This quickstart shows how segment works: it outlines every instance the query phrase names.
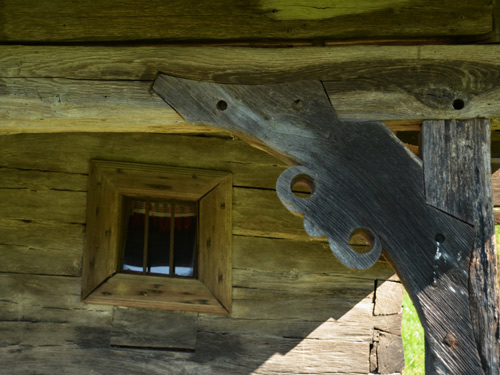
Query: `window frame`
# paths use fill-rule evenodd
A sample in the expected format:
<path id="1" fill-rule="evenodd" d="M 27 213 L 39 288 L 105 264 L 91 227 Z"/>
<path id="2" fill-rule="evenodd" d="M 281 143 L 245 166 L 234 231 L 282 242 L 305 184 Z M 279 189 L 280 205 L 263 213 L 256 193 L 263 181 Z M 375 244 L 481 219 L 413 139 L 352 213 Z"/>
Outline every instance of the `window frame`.
<path id="1" fill-rule="evenodd" d="M 232 225 L 231 205 L 232 201 L 232 175 L 227 172 L 188 168 L 120 162 L 93 160 L 90 164 L 87 210 L 87 225 L 82 272 L 82 301 L 89 303 L 227 314 L 231 311 L 232 293 L 231 231 Z M 199 201 L 199 215 L 198 278 L 178 278 L 136 274 L 120 273 L 121 265 L 120 253 L 123 246 L 124 214 L 123 197 L 160 199 L 190 201 Z"/>

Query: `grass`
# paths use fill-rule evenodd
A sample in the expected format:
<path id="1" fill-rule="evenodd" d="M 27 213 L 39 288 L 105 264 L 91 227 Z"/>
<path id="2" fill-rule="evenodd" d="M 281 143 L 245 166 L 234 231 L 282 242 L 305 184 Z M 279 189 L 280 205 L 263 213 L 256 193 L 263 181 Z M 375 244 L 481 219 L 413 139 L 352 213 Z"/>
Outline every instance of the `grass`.
<path id="1" fill-rule="evenodd" d="M 402 335 L 405 357 L 405 370 L 403 371 L 403 375 L 420 375 L 425 373 L 425 350 L 424 331 L 416 311 L 408 294 L 405 292 L 403 296 L 403 310 Z"/>

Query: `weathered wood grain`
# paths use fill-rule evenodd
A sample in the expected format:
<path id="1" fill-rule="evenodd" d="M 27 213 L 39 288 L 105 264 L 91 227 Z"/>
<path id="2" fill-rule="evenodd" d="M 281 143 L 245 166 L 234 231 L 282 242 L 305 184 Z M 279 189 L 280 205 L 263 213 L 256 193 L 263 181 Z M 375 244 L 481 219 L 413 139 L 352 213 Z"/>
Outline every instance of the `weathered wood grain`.
<path id="1" fill-rule="evenodd" d="M 319 295 L 294 294 L 287 291 L 276 291 L 259 289 L 241 288 L 233 288 L 233 306 L 232 317 L 239 319 L 300 319 L 312 321 L 325 321 L 331 318 L 338 319 L 353 309 L 354 307 L 366 309 L 371 313 L 373 308 L 372 301 L 373 296 L 366 292 L 362 293 L 358 290 L 358 292 L 351 295 L 338 295 L 331 298 L 327 295 L 317 296 Z"/>
<path id="2" fill-rule="evenodd" d="M 71 47 L 0 46 L 0 67 L 2 106 L 7 109 L 0 117 L 0 130 L 10 132 L 24 126 L 28 132 L 46 125 L 48 131 L 63 130 L 64 124 L 72 130 L 97 129 L 100 124 L 111 131 L 119 131 L 119 122 L 123 121 L 123 129 L 151 131 L 175 131 L 165 122 L 170 121 L 181 129 L 189 131 L 174 113 L 166 108 L 162 118 L 157 118 L 159 111 L 155 101 L 145 89 L 148 84 L 139 82 L 117 82 L 116 80 L 152 80 L 161 72 L 198 80 L 206 80 L 224 83 L 265 83 L 294 81 L 298 75 L 303 79 L 323 80 L 340 119 L 373 120 L 408 120 L 491 117 L 493 128 L 500 126 L 498 99 L 500 47 L 495 45 L 461 46 L 352 46 L 348 47 L 275 49 L 207 47 L 139 47 L 135 48 Z M 138 121 L 141 106 L 149 110 L 143 115 L 148 122 L 141 125 Z M 37 115 L 26 111 L 23 101 L 35 106 Z M 463 109 L 454 109 L 453 104 L 457 98 L 464 102 Z M 119 113 L 126 103 L 131 104 L 128 115 Z M 35 117 L 50 120 L 32 124 L 28 123 Z M 91 80 L 95 82 L 70 81 L 58 78 Z M 14 78 L 57 78 L 19 80 Z M 97 80 L 115 80 L 106 84 Z M 96 85 L 96 93 L 92 93 L 91 85 Z M 76 91 L 70 88 L 82 87 Z M 89 117 L 87 122 L 83 113 Z"/>
<path id="3" fill-rule="evenodd" d="M 81 279 L 74 277 L 50 276 L 23 274 L 0 273 L 0 321 L 22 321 L 56 323 L 72 323 L 85 325 L 89 327 L 110 326 L 112 307 L 83 304 L 80 300 L 80 293 Z"/>
<path id="4" fill-rule="evenodd" d="M 377 358 L 377 369 L 379 374 L 388 374 L 401 373 L 405 366 L 405 362 L 402 341 L 401 337 L 383 332 L 378 333 Z"/>
<path id="5" fill-rule="evenodd" d="M 1 219 L 0 224 L 0 266 L 0 272 L 11 272 L 56 275 L 79 276 L 81 271 L 81 263 L 84 235 L 84 226 L 79 224 L 70 224 L 54 222 L 39 222 Z"/>
<path id="6" fill-rule="evenodd" d="M 492 194 L 492 198 L 494 207 L 496 207 L 500 206 L 500 171 L 494 171 L 494 172 L 491 176 Z"/>
<path id="7" fill-rule="evenodd" d="M 187 124 L 173 109 L 165 107 L 164 102 L 156 95 L 149 92 L 151 81 L 118 81 L 78 80 L 43 78 L 2 78 L 0 82 L 0 104 L 3 110 L 0 114 L 0 134 L 23 133 L 86 132 L 128 132 L 200 134 L 209 134 L 221 135 L 228 134 L 218 129 Z M 405 131 L 420 130 L 420 121 L 400 121 L 390 120 L 385 122 L 393 131 Z"/>
<path id="8" fill-rule="evenodd" d="M 233 237 L 233 268 L 236 273 L 244 272 L 248 278 L 253 270 L 257 280 L 261 274 L 270 273 L 276 273 L 279 280 L 290 280 L 299 279 L 303 276 L 324 275 L 341 276 L 356 283 L 358 279 L 367 279 L 372 281 L 376 279 L 385 280 L 393 277 L 394 271 L 388 262 L 381 261 L 367 270 L 358 271 L 347 269 L 333 256 L 327 243 L 316 241 L 299 241 L 283 239 L 242 236 L 234 236 Z M 243 277 L 236 276 L 232 281 L 251 282 L 250 280 L 245 281 Z"/>
<path id="9" fill-rule="evenodd" d="M 18 133 L 20 128 L 25 132 L 65 132 L 85 131 L 90 132 L 143 132 L 166 133 L 221 133 L 218 129 L 203 129 L 187 124 L 173 111 L 164 109 L 161 99 L 149 92 L 150 82 L 136 81 L 100 81 L 53 79 L 0 79 L 0 86 L 2 111 L 0 115 L 1 133 Z"/>
<path id="10" fill-rule="evenodd" d="M 91 373 L 98 375 L 104 375 L 112 373 L 126 373 L 132 375 L 142 375 L 146 372 L 153 375 L 162 375 L 166 373 L 177 375 L 190 373 L 215 375 L 225 373 L 244 375 L 236 366 L 221 366 L 213 368 L 207 366 L 203 366 L 191 361 L 186 361 L 190 354 L 176 352 L 160 351 L 132 350 L 97 348 L 83 348 L 69 344 L 62 346 L 8 346 L 0 349 L 0 356 L 2 360 L 2 366 L 0 370 L 1 375 L 23 375 L 32 373 L 34 368 L 38 373 L 49 374 L 57 372 L 64 374 L 85 375 Z"/>
<path id="11" fill-rule="evenodd" d="M 381 315 L 385 315 L 402 314 L 402 308 L 403 286 L 398 282 L 382 280 L 376 280 L 375 299 L 373 315 L 377 316 Z"/>
<path id="12" fill-rule="evenodd" d="M 357 269 L 369 268 L 378 259 L 382 245 L 386 248 L 390 258 L 413 298 L 425 329 L 431 351 L 439 354 L 439 366 L 449 372 L 465 374 L 482 374 L 478 355 L 474 355 L 475 344 L 472 339 L 472 325 L 468 315 L 467 280 L 462 270 L 468 265 L 474 234 L 468 225 L 437 210 L 426 204 L 421 161 L 403 147 L 382 124 L 375 122 L 365 123 L 345 122 L 338 119 L 320 82 L 314 81 L 274 85 L 225 85 L 181 79 L 161 74 L 152 88 L 189 122 L 214 125 L 253 138 L 271 148 L 288 156 L 300 165 L 286 170 L 278 179 L 277 192 L 282 202 L 290 211 L 305 215 L 304 227 L 313 238 L 327 234 L 331 250 L 345 265 Z M 348 244 L 349 235 L 357 228 L 369 228 L 374 235 L 372 250 L 365 254 L 356 253 Z M 291 191 L 294 179 L 305 176 L 314 181 L 314 193 L 308 198 L 298 197 Z M 461 330 L 459 349 L 444 347 L 443 338 L 447 332 Z M 373 147 L 374 139 L 385 148 Z M 450 300 L 449 304 L 438 303 L 440 299 Z M 419 254 L 419 260 L 415 261 L 415 254 Z"/>
<path id="13" fill-rule="evenodd" d="M 468 269 L 468 279 L 469 311 L 477 350 L 484 373 L 493 374 L 499 371 L 499 352 L 498 341 L 500 336 L 498 310 L 498 288 L 497 261 L 494 238 L 495 234 L 494 226 L 489 149 L 490 141 L 490 130 L 489 121 L 484 119 L 476 119 L 465 121 L 425 121 L 423 127 L 426 198 L 429 203 L 450 214 L 474 225 L 475 237 L 469 269 L 465 267 L 464 274 Z M 451 348 L 459 347 L 464 340 L 463 333 L 449 332 L 443 340 Z M 426 368 L 439 367 L 440 354 L 426 359 Z"/>
<path id="14" fill-rule="evenodd" d="M 115 134 L 77 133 L 75 134 L 19 134 L 0 137 L 0 167 L 44 171 L 84 174 L 89 174 L 90 160 L 95 159 L 115 161 L 165 165 L 227 171 L 233 173 L 233 183 L 237 186 L 249 186 L 274 189 L 278 175 L 286 168 L 283 163 L 266 153 L 251 147 L 243 141 L 229 138 L 205 137 L 159 134 Z M 44 152 L 43 158 L 39 156 L 41 152 Z M 40 150 L 52 150 L 48 153 Z"/>
<path id="15" fill-rule="evenodd" d="M 76 192 L 49 190 L 45 191 L 34 191 L 26 189 L 0 188 L 0 211 L 5 219 L 20 220 L 51 221 L 82 224 L 85 223 L 86 192 Z"/>
<path id="16" fill-rule="evenodd" d="M 196 342 L 198 314 L 194 313 L 181 313 L 153 310 L 116 307 L 113 311 L 113 318 L 110 342 L 111 346 L 143 348 L 152 348 L 178 350 L 196 349 Z"/>
<path id="17" fill-rule="evenodd" d="M 45 347 L 49 346 L 62 348 L 66 345 L 74 345 L 83 348 L 96 348 L 105 349 L 109 347 L 110 341 L 110 332 L 109 327 L 105 325 L 90 327 L 84 324 L 80 324 L 61 322 L 37 322 L 15 321 L 0 321 L 0 328 L 2 332 L 0 339 L 0 348 L 7 347 L 11 349 L 35 347 Z"/>
<path id="18" fill-rule="evenodd" d="M 324 374 L 325 369 L 342 369 L 342 372 L 363 374 L 369 372 L 368 364 L 369 344 L 362 342 L 355 343 L 351 342 L 339 342 L 335 340 L 325 340 L 265 337 L 226 335 L 203 333 L 198 336 L 200 350 L 195 353 L 195 360 L 201 363 L 211 363 L 220 361 L 239 364 L 248 370 L 257 369 L 252 373 L 261 375 L 282 374 Z M 249 353 L 242 357 L 240 353 Z M 353 360 L 355 358 L 362 360 Z"/>
<path id="19" fill-rule="evenodd" d="M 339 1 L 333 6 L 324 1 L 319 3 L 303 0 L 296 2 L 277 0 L 263 2 L 256 0 L 244 2 L 221 1 L 215 4 L 207 1 L 178 1 L 166 3 L 156 0 L 144 7 L 131 0 L 121 1 L 119 11 L 113 3 L 96 5 L 88 0 L 82 1 L 70 8 L 62 0 L 46 2 L 5 0 L 3 7 L 4 16 L 0 42 L 39 42 L 154 41 L 251 41 L 258 42 L 278 40 L 289 41 L 301 40 L 384 39 L 473 36 L 489 33 L 492 29 L 492 11 L 488 1 L 483 0 L 472 3 L 464 0 L 456 1 L 446 0 L 436 3 L 430 0 L 418 1 L 391 0 L 379 3 L 364 1 L 353 6 L 347 1 Z"/>

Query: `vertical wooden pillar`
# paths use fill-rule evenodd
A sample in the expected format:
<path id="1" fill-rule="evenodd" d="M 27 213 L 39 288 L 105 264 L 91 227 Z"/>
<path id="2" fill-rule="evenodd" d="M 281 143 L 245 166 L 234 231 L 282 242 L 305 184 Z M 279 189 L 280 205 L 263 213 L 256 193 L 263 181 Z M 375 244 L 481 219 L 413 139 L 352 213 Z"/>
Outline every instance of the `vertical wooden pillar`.
<path id="1" fill-rule="evenodd" d="M 499 340 L 498 283 L 491 181 L 490 154 L 490 122 L 483 118 L 463 121 L 450 120 L 446 121 L 425 121 L 423 129 L 423 151 L 426 197 L 427 203 L 474 226 L 475 236 L 469 271 L 469 287 L 470 315 L 476 342 L 484 373 L 488 375 L 499 375 Z M 436 373 L 436 359 L 426 352 L 426 373 Z M 454 345 L 453 338 L 449 337 L 448 345 Z"/>

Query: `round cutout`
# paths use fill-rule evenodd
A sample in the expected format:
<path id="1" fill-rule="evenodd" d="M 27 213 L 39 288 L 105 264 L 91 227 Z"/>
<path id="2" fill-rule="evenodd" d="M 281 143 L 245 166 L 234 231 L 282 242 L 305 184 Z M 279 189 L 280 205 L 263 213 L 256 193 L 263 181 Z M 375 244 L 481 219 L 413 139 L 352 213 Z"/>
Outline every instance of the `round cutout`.
<path id="1" fill-rule="evenodd" d="M 353 250 L 360 254 L 364 254 L 369 252 L 372 250 L 375 240 L 373 233 L 369 230 L 365 228 L 356 228 L 351 234 L 349 238 L 349 244 Z"/>
<path id="2" fill-rule="evenodd" d="M 297 197 L 302 198 L 307 198 L 311 196 L 314 192 L 315 188 L 315 183 L 313 178 L 308 175 L 304 174 L 299 174 L 292 179 L 291 186 L 291 190 Z"/>

